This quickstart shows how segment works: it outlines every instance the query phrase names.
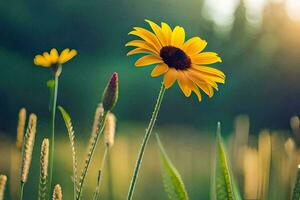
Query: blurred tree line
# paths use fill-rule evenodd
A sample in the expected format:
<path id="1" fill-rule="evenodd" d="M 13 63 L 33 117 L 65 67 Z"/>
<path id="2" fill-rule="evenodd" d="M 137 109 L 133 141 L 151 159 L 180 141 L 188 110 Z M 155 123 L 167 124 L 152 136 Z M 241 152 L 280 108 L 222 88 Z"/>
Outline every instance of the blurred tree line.
<path id="1" fill-rule="evenodd" d="M 255 26 L 249 21 L 244 1 L 240 1 L 235 11 L 233 21 L 228 27 L 219 26 L 210 18 L 203 16 L 204 1 L 155 0 L 151 1 L 123 0 L 98 1 L 62 0 L 40 1 L 32 0 L 24 1 L 13 0 L 0 2 L 0 74 L 0 131 L 14 133 L 18 109 L 24 106 L 30 111 L 36 112 L 42 122 L 49 119 L 48 108 L 48 94 L 46 83 L 52 76 L 48 70 L 33 66 L 33 56 L 54 47 L 61 49 L 68 47 L 77 49 L 79 53 L 76 58 L 64 66 L 59 93 L 59 104 L 64 106 L 72 115 L 76 124 L 90 125 L 94 110 L 109 76 L 114 70 L 120 73 L 120 100 L 115 111 L 120 122 L 133 121 L 143 122 L 148 119 L 159 89 L 161 78 L 150 78 L 150 67 L 136 69 L 133 65 L 135 58 L 126 58 L 126 53 L 129 49 L 124 47 L 125 42 L 131 39 L 127 34 L 134 26 L 146 26 L 143 20 L 147 18 L 156 22 L 165 21 L 173 26 L 178 24 L 186 28 L 187 37 L 198 35 L 208 41 L 207 51 L 213 50 L 219 53 L 224 61 L 216 66 L 227 74 L 226 83 L 212 99 L 205 98 L 200 105 L 195 97 L 185 98 L 176 85 L 167 92 L 158 124 L 172 123 L 186 124 L 205 129 L 213 130 L 217 121 L 221 119 L 228 133 L 232 128 L 232 119 L 239 114 L 248 114 L 253 122 L 251 125 L 252 131 L 266 127 L 284 129 L 288 128 L 290 116 L 299 114 L 300 102 L 299 76 L 300 52 L 300 23 L 289 18 L 284 7 L 284 1 L 277 3 L 268 0 L 264 9 L 261 23 Z"/>

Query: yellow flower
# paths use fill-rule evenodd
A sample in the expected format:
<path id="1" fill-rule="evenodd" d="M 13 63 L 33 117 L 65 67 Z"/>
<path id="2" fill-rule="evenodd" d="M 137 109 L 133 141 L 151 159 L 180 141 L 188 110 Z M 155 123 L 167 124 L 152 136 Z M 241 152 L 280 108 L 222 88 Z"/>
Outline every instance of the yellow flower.
<path id="1" fill-rule="evenodd" d="M 177 26 L 172 30 L 168 24 L 162 22 L 160 26 L 149 20 L 145 20 L 150 26 L 153 32 L 152 32 L 140 27 L 135 27 L 129 34 L 140 37 L 140 39 L 131 41 L 126 44 L 126 46 L 132 46 L 136 48 L 128 52 L 127 55 L 139 54 L 141 53 L 146 54 L 135 62 L 135 66 L 140 67 L 154 64 L 156 65 L 151 74 L 152 77 L 164 75 L 163 81 L 164 85 L 167 89 L 171 87 L 177 79 L 178 84 L 186 97 L 190 96 L 192 91 L 198 96 L 198 100 L 201 101 L 201 94 L 199 88 L 205 92 L 210 97 L 212 97 L 214 93 L 214 89 L 218 90 L 218 86 L 217 83 L 225 83 L 225 76 L 223 72 L 217 69 L 206 66 L 207 65 L 222 61 L 216 52 L 202 52 L 208 43 L 199 37 L 193 37 L 186 41 L 185 40 L 185 31 L 182 27 Z"/>
<path id="2" fill-rule="evenodd" d="M 58 65 L 60 65 L 68 61 L 77 55 L 77 51 L 73 49 L 71 50 L 67 48 L 62 51 L 60 55 L 59 55 L 58 51 L 54 48 L 52 49 L 51 49 L 50 53 L 46 52 L 45 52 L 41 55 L 36 55 L 34 59 L 34 64 L 39 66 L 46 67 L 52 67 Z"/>

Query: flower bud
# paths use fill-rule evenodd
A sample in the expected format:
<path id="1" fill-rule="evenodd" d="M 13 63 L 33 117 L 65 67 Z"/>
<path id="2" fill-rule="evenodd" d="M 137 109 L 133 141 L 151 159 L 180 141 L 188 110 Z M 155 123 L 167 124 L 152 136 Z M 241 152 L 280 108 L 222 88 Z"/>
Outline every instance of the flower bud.
<path id="1" fill-rule="evenodd" d="M 102 102 L 104 110 L 107 111 L 111 111 L 115 105 L 117 101 L 118 97 L 118 75 L 115 71 L 112 75 L 112 76 L 104 91 L 102 98 Z"/>

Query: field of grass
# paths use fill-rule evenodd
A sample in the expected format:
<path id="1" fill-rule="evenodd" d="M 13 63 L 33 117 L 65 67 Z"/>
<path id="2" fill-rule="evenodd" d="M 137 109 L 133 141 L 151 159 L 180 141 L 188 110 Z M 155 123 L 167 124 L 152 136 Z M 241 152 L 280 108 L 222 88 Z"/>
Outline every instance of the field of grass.
<path id="1" fill-rule="evenodd" d="M 238 116 L 235 122 L 235 130 L 226 139 L 226 145 L 232 170 L 244 199 L 270 199 L 275 200 L 290 199 L 294 187 L 300 155 L 293 138 L 299 138 L 299 128 L 297 118 L 291 118 L 292 130 L 280 131 L 272 131 L 264 130 L 257 134 L 249 134 L 249 120 L 247 116 Z M 208 132 L 200 132 L 192 127 L 172 124 L 158 127 L 154 132 L 159 132 L 161 139 L 170 158 L 181 175 L 189 195 L 190 199 L 209 199 L 214 156 L 215 130 Z M 101 190 L 102 199 L 126 199 L 127 192 L 139 147 L 144 129 L 144 124 L 139 125 L 130 123 L 125 124 L 121 123 L 117 130 L 116 141 L 109 154 L 109 161 L 105 165 Z M 167 199 L 167 195 L 164 190 L 163 181 L 161 174 L 161 163 L 159 157 L 159 150 L 154 137 L 150 141 L 143 163 L 135 194 L 135 199 Z M 70 147 L 66 132 L 62 131 L 58 135 L 56 151 L 54 178 L 54 183 L 60 183 L 63 189 L 64 199 L 72 199 L 72 160 Z M 4 145 L 1 145 L 0 150 L 3 154 L 0 158 L 0 166 L 2 166 L 2 172 L 12 177 L 7 186 L 6 199 L 18 199 L 19 189 L 18 172 L 20 168 L 15 165 L 19 162 L 20 154 L 15 146 L 15 141 L 7 138 L 0 138 Z M 28 184 L 25 188 L 25 196 L 33 198 L 37 197 L 39 170 L 39 152 L 42 138 L 38 137 L 34 151 L 32 166 L 30 171 Z M 97 182 L 97 172 L 99 168 L 105 145 L 101 141 L 98 147 L 88 175 L 84 196 L 87 200 L 92 198 Z M 89 138 L 79 137 L 76 141 L 80 169 L 82 166 Z"/>

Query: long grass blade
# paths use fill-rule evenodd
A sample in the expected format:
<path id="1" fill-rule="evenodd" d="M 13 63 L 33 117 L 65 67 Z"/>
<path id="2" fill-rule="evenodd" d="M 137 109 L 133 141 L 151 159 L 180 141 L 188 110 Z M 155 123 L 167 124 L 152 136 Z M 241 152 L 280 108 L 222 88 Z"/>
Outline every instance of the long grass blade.
<path id="1" fill-rule="evenodd" d="M 58 108 L 60 111 L 64 120 L 66 128 L 67 128 L 69 138 L 72 154 L 72 160 L 73 172 L 74 196 L 74 200 L 76 197 L 78 189 L 77 172 L 77 161 L 75 145 L 75 138 L 74 131 L 70 115 L 65 111 L 63 107 L 59 106 L 58 107 Z"/>
<path id="2" fill-rule="evenodd" d="M 172 163 L 164 149 L 158 135 L 156 134 L 157 141 L 159 148 L 160 155 L 162 166 L 162 174 L 165 190 L 170 200 L 189 200 L 188 195 L 181 177 L 179 173 Z"/>
<path id="3" fill-rule="evenodd" d="M 213 188 L 212 195 L 212 199 L 221 200 L 240 200 L 241 198 L 236 184 L 231 174 L 231 170 L 230 170 L 227 158 L 225 147 L 223 140 L 221 136 L 221 126 L 219 122 L 218 124 L 217 131 L 216 146 L 215 165 L 213 181 L 212 190 Z"/>

